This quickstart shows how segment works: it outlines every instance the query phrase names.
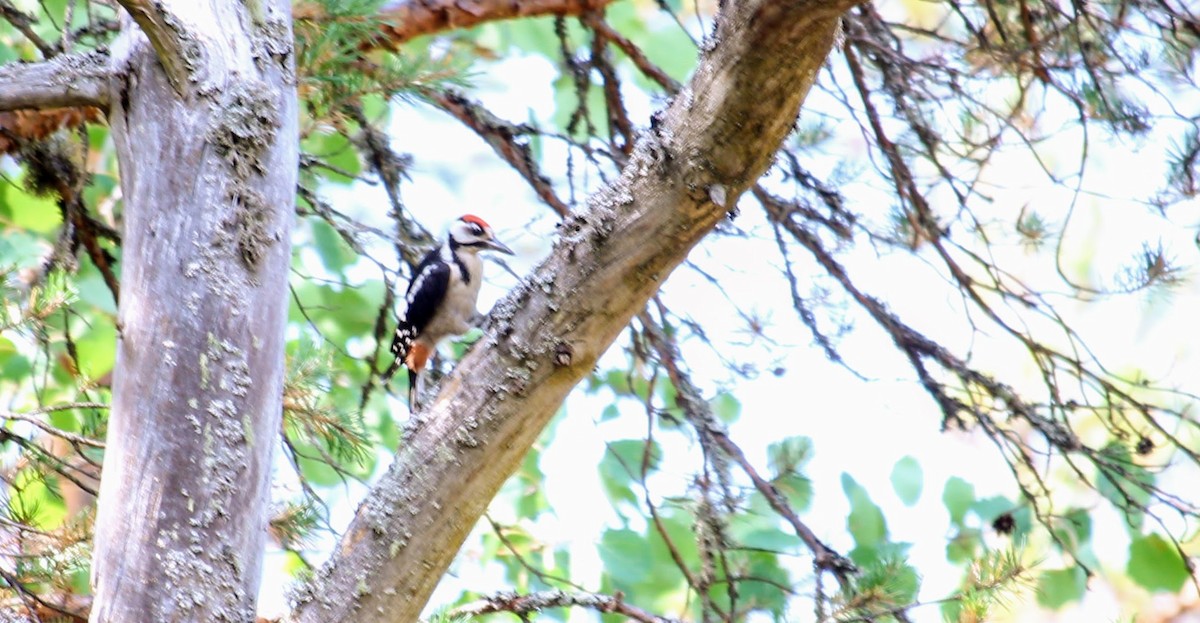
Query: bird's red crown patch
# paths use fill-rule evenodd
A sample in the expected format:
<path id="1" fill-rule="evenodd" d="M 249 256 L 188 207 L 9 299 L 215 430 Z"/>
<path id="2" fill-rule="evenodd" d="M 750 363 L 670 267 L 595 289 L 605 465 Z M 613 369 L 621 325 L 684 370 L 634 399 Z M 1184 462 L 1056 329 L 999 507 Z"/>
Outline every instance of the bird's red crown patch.
<path id="1" fill-rule="evenodd" d="M 490 229 L 490 226 L 481 218 L 472 214 L 468 214 L 461 217 L 460 220 L 466 222 L 475 224 L 486 229 Z"/>

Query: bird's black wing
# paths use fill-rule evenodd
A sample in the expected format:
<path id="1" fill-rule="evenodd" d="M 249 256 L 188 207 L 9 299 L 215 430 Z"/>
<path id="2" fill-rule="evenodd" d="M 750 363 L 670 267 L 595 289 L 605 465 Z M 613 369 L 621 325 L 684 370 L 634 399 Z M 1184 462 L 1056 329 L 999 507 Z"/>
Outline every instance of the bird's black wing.
<path id="1" fill-rule="evenodd" d="M 451 267 L 441 260 L 436 249 L 426 255 L 418 267 L 406 293 L 407 308 L 397 327 L 397 334 L 392 349 L 394 354 L 401 359 L 406 355 L 409 345 L 418 337 L 433 317 L 446 294 L 449 284 Z"/>

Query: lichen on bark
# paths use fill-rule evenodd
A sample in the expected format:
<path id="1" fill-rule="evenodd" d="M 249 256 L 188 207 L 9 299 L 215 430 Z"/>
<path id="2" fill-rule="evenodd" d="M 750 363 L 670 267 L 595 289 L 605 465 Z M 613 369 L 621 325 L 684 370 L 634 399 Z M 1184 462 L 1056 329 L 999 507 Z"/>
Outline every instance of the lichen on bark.
<path id="1" fill-rule="evenodd" d="M 280 237 L 278 233 L 272 233 L 271 212 L 263 195 L 256 188 L 256 179 L 268 173 L 263 160 L 279 131 L 279 112 L 274 93 L 262 82 L 254 80 L 240 80 L 233 83 L 216 105 L 217 109 L 206 137 L 233 172 L 226 191 L 226 198 L 234 206 L 234 216 L 227 225 L 233 232 L 241 261 L 252 272 L 256 270 L 267 248 Z"/>

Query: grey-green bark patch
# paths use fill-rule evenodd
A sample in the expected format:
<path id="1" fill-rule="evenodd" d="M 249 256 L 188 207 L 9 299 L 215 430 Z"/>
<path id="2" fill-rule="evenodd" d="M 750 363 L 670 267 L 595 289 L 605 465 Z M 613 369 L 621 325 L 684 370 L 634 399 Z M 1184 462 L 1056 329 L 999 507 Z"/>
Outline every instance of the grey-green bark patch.
<path id="1" fill-rule="evenodd" d="M 240 257 L 247 268 L 254 269 L 258 266 L 268 247 L 274 242 L 275 238 L 269 231 L 270 217 L 270 210 L 265 199 L 261 193 L 251 188 L 243 188 L 241 194 L 236 194 L 229 199 L 235 203 L 234 234 Z"/>
<path id="2" fill-rule="evenodd" d="M 190 81 L 195 82 L 199 81 L 196 75 L 197 69 L 204 66 L 204 56 L 202 47 L 196 38 L 176 15 L 169 11 L 162 11 L 161 15 L 164 25 L 172 31 L 174 40 L 179 53 L 179 59 L 184 65 L 180 68 L 185 71 Z"/>
<path id="3" fill-rule="evenodd" d="M 255 20 L 256 31 L 252 39 L 252 53 L 257 67 L 261 70 L 265 70 L 268 61 L 273 60 L 278 63 L 285 84 L 291 85 L 295 83 L 295 72 L 293 55 L 294 43 L 289 21 L 283 17 L 272 7 L 269 15 L 263 20 Z"/>
<path id="4" fill-rule="evenodd" d="M 266 84 L 257 80 L 232 82 L 219 104 L 208 132 L 207 138 L 232 168 L 235 176 L 240 180 L 248 180 L 254 175 L 263 175 L 266 170 L 262 160 L 267 154 L 279 125 L 279 109 L 272 89 Z"/>
<path id="5" fill-rule="evenodd" d="M 227 199 L 234 205 L 234 217 L 229 223 L 242 262 L 251 271 L 256 270 L 267 249 L 278 237 L 270 233 L 270 209 L 265 196 L 254 186 L 267 171 L 264 163 L 279 127 L 279 108 L 273 92 L 266 84 L 256 80 L 235 82 L 226 92 L 224 98 L 219 102 L 207 135 L 209 141 L 232 170 L 233 174 L 227 189 Z"/>

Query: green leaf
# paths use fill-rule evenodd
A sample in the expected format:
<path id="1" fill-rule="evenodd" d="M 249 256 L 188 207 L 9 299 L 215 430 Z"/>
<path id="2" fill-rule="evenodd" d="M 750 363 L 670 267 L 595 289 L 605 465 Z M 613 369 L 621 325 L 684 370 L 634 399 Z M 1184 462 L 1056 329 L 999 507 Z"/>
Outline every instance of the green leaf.
<path id="1" fill-rule="evenodd" d="M 768 459 L 768 466 L 775 477 L 791 473 L 800 472 L 805 465 L 811 460 L 813 451 L 812 439 L 805 436 L 793 436 L 768 445 L 767 449 Z"/>
<path id="2" fill-rule="evenodd" d="M 916 459 L 907 455 L 896 463 L 891 474 L 891 480 L 893 487 L 901 501 L 912 507 L 920 498 L 923 488 L 923 471 Z"/>
<path id="3" fill-rule="evenodd" d="M 949 478 L 944 487 L 942 498 L 944 504 L 950 514 L 951 521 L 957 525 L 962 525 L 965 515 L 975 500 L 974 485 L 956 476 Z"/>
<path id="4" fill-rule="evenodd" d="M 975 500 L 970 506 L 970 510 L 976 514 L 982 521 L 989 524 L 1003 514 L 1011 513 L 1019 507 L 1005 496 L 991 496 Z"/>
<path id="5" fill-rule="evenodd" d="M 97 322 L 85 335 L 76 342 L 80 371 L 86 378 L 95 379 L 104 375 L 111 371 L 115 363 L 116 347 L 116 332 L 115 327 L 107 322 Z"/>
<path id="6" fill-rule="evenodd" d="M 1042 573 L 1038 581 L 1037 592 L 1037 600 L 1040 605 L 1052 609 L 1059 609 L 1069 603 L 1081 600 L 1086 589 L 1086 574 L 1079 566 L 1073 566 L 1065 569 L 1051 570 Z"/>
<path id="7" fill-rule="evenodd" d="M 534 518 L 551 508 L 541 486 L 545 479 L 545 475 L 539 467 L 540 453 L 535 449 L 527 453 L 515 478 L 509 478 L 509 484 L 515 483 L 518 487 L 516 503 L 515 507 L 519 517 Z"/>
<path id="8" fill-rule="evenodd" d="M 604 377 L 603 384 L 608 385 L 611 390 L 618 396 L 627 396 L 632 395 L 632 390 L 630 386 L 629 373 L 622 370 L 610 370 Z"/>
<path id="9" fill-rule="evenodd" d="M 685 418 L 682 410 L 678 405 L 678 394 L 675 386 L 666 375 L 658 377 L 656 384 L 657 386 L 656 390 L 665 412 L 665 421 L 669 423 L 672 419 L 677 422 L 682 422 Z"/>
<path id="10" fill-rule="evenodd" d="M 606 17 L 616 29 L 638 42 L 648 59 L 678 81 L 684 80 L 695 66 L 698 58 L 698 49 L 684 30 L 677 25 L 667 22 L 650 28 L 635 3 L 612 3 L 607 10 Z M 634 72 L 637 82 L 648 87 L 649 83 L 642 78 L 640 72 Z M 675 0 L 671 0 L 671 4 L 678 4 Z"/>
<path id="11" fill-rule="evenodd" d="M 746 568 L 745 576 L 757 580 L 738 584 L 740 606 L 772 613 L 778 620 L 784 613 L 787 603 L 788 594 L 778 587 L 793 585 L 786 571 L 780 566 L 778 557 L 768 552 L 746 552 L 743 560 L 737 561 L 740 568 Z M 723 596 L 728 594 L 722 586 L 716 594 Z"/>
<path id="12" fill-rule="evenodd" d="M 860 485 L 847 473 L 842 473 L 842 487 L 850 503 L 851 510 L 847 520 L 847 527 L 854 539 L 857 547 L 873 548 L 877 547 L 886 541 L 887 534 L 886 521 L 880 509 L 871 500 L 866 490 Z"/>
<path id="13" fill-rule="evenodd" d="M 739 418 L 741 411 L 741 403 L 731 394 L 727 392 L 720 392 L 712 399 L 709 402 L 714 414 L 718 419 L 727 424 L 731 424 Z"/>
<path id="14" fill-rule="evenodd" d="M 68 410 L 59 410 L 46 414 L 50 425 L 61 430 L 72 432 L 81 432 L 80 419 L 74 409 Z"/>
<path id="15" fill-rule="evenodd" d="M 108 287 L 99 271 L 89 263 L 81 268 L 75 282 L 75 287 L 81 301 L 93 306 L 98 310 L 114 316 L 117 312 L 116 304 L 112 292 Z"/>
<path id="16" fill-rule="evenodd" d="M 1190 576 L 1186 565 L 1173 545 L 1157 533 L 1133 539 L 1130 546 L 1127 572 L 1131 579 L 1150 591 L 1178 592 Z"/>
<path id="17" fill-rule="evenodd" d="M 607 573 L 625 582 L 636 584 L 646 580 L 654 562 L 649 558 L 645 540 L 641 534 L 628 529 L 607 530 L 602 536 L 597 549 Z"/>
<path id="18" fill-rule="evenodd" d="M 915 569 L 907 563 L 907 555 L 911 545 L 903 543 L 886 543 L 877 549 L 867 549 L 857 548 L 851 552 L 850 556 L 860 567 L 860 573 L 855 581 L 854 590 L 855 596 L 853 600 L 862 604 L 857 612 L 865 613 L 909 604 L 914 600 L 920 585 L 920 578 Z"/>
<path id="19" fill-rule="evenodd" d="M 86 205 L 96 205 L 105 200 L 111 197 L 118 184 L 118 179 L 110 175 L 100 174 L 93 174 L 90 182 L 84 190 L 84 200 Z"/>
<path id="20" fill-rule="evenodd" d="M 807 510 L 810 504 L 813 492 L 812 482 L 809 478 L 797 473 L 783 474 L 772 481 L 775 486 L 786 498 L 795 511 L 800 512 Z"/>
<path id="21" fill-rule="evenodd" d="M 13 484 L 9 489 L 10 505 L 15 508 L 20 508 L 32 511 L 33 527 L 51 531 L 61 526 L 66 517 L 66 508 L 59 490 L 53 486 L 54 480 L 47 480 L 41 475 L 30 469 L 24 469 L 19 472 Z"/>
<path id="22" fill-rule="evenodd" d="M 317 157 L 332 167 L 351 175 L 358 175 L 361 171 L 361 164 L 356 151 L 344 135 L 334 132 L 327 133 L 314 133 L 301 144 L 303 153 Z M 320 166 L 317 170 L 322 176 L 331 181 L 348 185 L 354 179 Z"/>
<path id="23" fill-rule="evenodd" d="M 361 102 L 364 114 L 366 118 L 374 120 L 378 124 L 382 126 L 386 126 L 386 122 L 390 120 L 390 103 L 389 99 L 377 93 L 368 93 L 361 98 Z"/>
<path id="24" fill-rule="evenodd" d="M 310 223 L 314 244 L 324 267 L 336 276 L 345 273 L 345 268 L 355 263 L 358 258 L 356 253 L 348 247 L 336 230 L 325 221 L 311 219 Z"/>
<path id="25" fill-rule="evenodd" d="M 961 564 L 974 560 L 981 545 L 980 531 L 974 528 L 961 528 L 953 538 L 946 543 L 946 558 L 950 563 Z"/>
<path id="26" fill-rule="evenodd" d="M 490 44 L 488 39 L 498 40 L 497 46 L 503 48 L 516 48 L 550 58 L 558 57 L 559 43 L 554 33 L 553 20 L 549 18 L 539 17 L 485 24 L 481 29 L 483 44 Z"/>
<path id="27" fill-rule="evenodd" d="M 10 353 L 0 353 L 0 378 L 21 381 L 26 381 L 32 370 L 32 366 L 29 360 L 22 355 L 16 352 Z"/>
<path id="28" fill-rule="evenodd" d="M 394 453 L 399 448 L 400 435 L 400 431 L 392 417 L 380 417 L 377 424 L 374 429 L 383 447 Z"/>
<path id="29" fill-rule="evenodd" d="M 23 267 L 32 266 L 41 262 L 41 258 L 49 250 L 49 245 L 41 238 L 27 232 L 16 230 L 9 230 L 0 235 L 0 266 L 9 268 L 14 266 Z"/>
<path id="30" fill-rule="evenodd" d="M 1100 451 L 1105 462 L 1098 465 L 1097 491 L 1125 514 L 1128 527 L 1135 532 L 1141 529 L 1144 517 L 1144 509 L 1150 498 L 1148 487 L 1154 483 L 1154 476 L 1143 467 L 1133 462 L 1129 447 L 1114 441 Z"/>
<path id="31" fill-rule="evenodd" d="M 798 537 L 793 533 L 783 531 L 779 526 L 778 516 L 769 512 L 758 513 L 751 512 L 731 514 L 728 518 L 728 531 L 733 540 L 740 546 L 774 552 L 783 552 L 790 551 L 800 543 Z"/>
<path id="32" fill-rule="evenodd" d="M 296 461 L 301 473 L 306 480 L 317 486 L 330 487 L 344 483 L 344 479 L 333 466 L 324 461 L 312 458 L 320 456 L 319 451 L 311 444 L 298 440 L 291 440 L 297 451 Z"/>
<path id="33" fill-rule="evenodd" d="M 1068 551 L 1073 552 L 1090 540 L 1092 524 L 1089 512 L 1085 509 L 1077 508 L 1070 510 L 1061 517 L 1056 518 L 1053 531 L 1056 538 L 1056 544 L 1061 548 L 1064 543 Z"/>
<path id="34" fill-rule="evenodd" d="M 597 549 L 605 568 L 605 573 L 616 588 L 630 595 L 640 595 L 649 602 L 664 599 L 668 600 L 685 586 L 685 581 L 672 559 L 671 553 L 662 537 L 655 528 L 651 527 L 646 535 L 628 529 L 608 530 L 602 536 Z M 693 565 L 697 563 L 698 556 L 690 523 L 674 513 L 662 513 L 660 518 L 665 532 L 675 550 L 686 564 Z"/>
<path id="35" fill-rule="evenodd" d="M 651 388 L 648 380 L 640 375 L 634 375 L 632 381 L 632 390 L 634 394 L 643 404 L 649 397 Z"/>
<path id="36" fill-rule="evenodd" d="M 462 359 L 470 349 L 483 335 L 483 331 L 477 327 L 473 327 L 465 334 L 450 342 L 451 350 L 454 360 L 458 361 Z"/>
<path id="37" fill-rule="evenodd" d="M 55 231 L 62 223 L 61 212 L 55 201 L 49 198 L 32 195 L 20 187 L 11 183 L 0 181 L 0 221 L 7 221 L 15 227 L 43 234 Z"/>
<path id="38" fill-rule="evenodd" d="M 646 468 L 647 473 L 654 471 L 662 454 L 655 441 L 647 448 L 647 441 L 643 439 L 627 439 L 610 442 L 602 459 L 598 469 L 602 484 L 609 498 L 613 503 L 624 502 L 636 506 L 639 500 L 632 489 L 632 484 L 640 480 L 647 449 L 649 453 Z"/>
<path id="39" fill-rule="evenodd" d="M 373 330 L 378 310 L 378 302 L 383 299 L 382 282 L 373 280 L 356 287 L 306 282 L 296 285 L 290 303 L 289 320 L 298 323 L 306 323 L 312 321 L 321 332 L 323 337 L 343 345 L 347 339 L 369 335 Z M 301 312 L 297 305 L 302 305 L 307 314 Z"/>

